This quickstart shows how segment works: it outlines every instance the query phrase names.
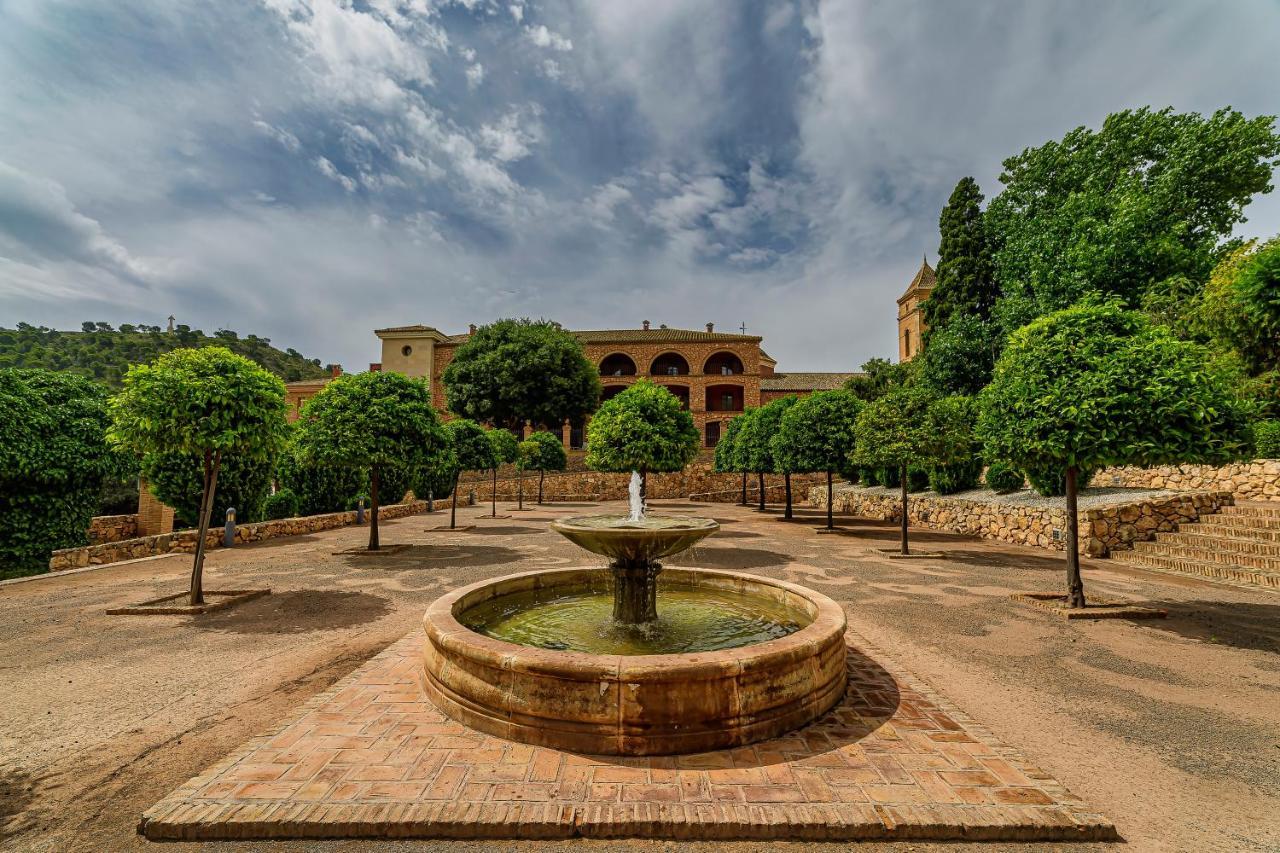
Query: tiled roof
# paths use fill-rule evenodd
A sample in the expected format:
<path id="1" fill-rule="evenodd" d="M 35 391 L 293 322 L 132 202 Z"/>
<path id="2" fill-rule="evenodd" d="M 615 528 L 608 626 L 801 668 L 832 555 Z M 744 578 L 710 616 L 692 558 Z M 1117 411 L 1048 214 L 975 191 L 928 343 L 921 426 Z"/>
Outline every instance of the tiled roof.
<path id="1" fill-rule="evenodd" d="M 831 372 L 806 372 L 804 373 L 777 373 L 761 377 L 760 383 L 761 391 L 776 391 L 791 392 L 825 390 L 835 390 L 843 387 L 849 379 L 863 374 L 852 372 L 835 373 Z"/>
<path id="2" fill-rule="evenodd" d="M 925 290 L 930 290 L 936 285 L 936 274 L 934 269 L 927 262 L 926 258 L 914 277 L 902 295 L 897 301 L 901 302 L 905 299 L 914 291 L 918 289 Z"/>
<path id="3" fill-rule="evenodd" d="M 647 330 L 641 329 L 597 330 L 569 330 L 571 334 L 584 344 L 625 343 L 653 343 L 676 342 L 699 343 L 757 343 L 762 340 L 761 336 L 666 328 L 652 328 Z M 444 339 L 444 343 L 464 343 L 468 338 L 468 334 L 449 335 Z"/>
<path id="4" fill-rule="evenodd" d="M 441 334 L 436 328 L 419 324 L 384 328 L 375 330 L 375 334 L 390 333 L 400 333 L 413 332 L 428 333 L 433 332 L 437 334 Z"/>

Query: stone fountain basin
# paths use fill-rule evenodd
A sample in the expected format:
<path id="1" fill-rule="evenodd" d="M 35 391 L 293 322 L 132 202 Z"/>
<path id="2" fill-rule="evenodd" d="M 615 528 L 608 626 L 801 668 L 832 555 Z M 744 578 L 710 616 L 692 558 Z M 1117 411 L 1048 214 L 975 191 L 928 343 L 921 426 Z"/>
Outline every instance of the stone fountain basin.
<path id="1" fill-rule="evenodd" d="M 649 516 L 642 522 L 629 522 L 626 516 L 597 515 L 593 516 L 578 516 L 551 521 L 550 527 L 583 549 L 616 560 L 631 562 L 655 560 L 684 551 L 718 530 L 721 526 L 713 519 L 664 516 Z"/>
<path id="2" fill-rule="evenodd" d="M 605 582 L 599 568 L 528 572 L 476 583 L 442 596 L 429 607 L 424 618 L 424 690 L 441 711 L 473 729 L 515 741 L 590 754 L 653 755 L 699 752 L 734 747 L 770 738 L 807 724 L 835 706 L 846 690 L 845 612 L 827 596 L 790 583 L 741 573 L 673 568 L 664 571 L 658 585 L 677 584 L 774 597 L 809 617 L 807 625 L 791 635 L 762 643 L 717 651 L 663 655 L 597 655 L 516 645 L 468 630 L 457 616 L 489 598 L 538 589 L 575 588 Z"/>

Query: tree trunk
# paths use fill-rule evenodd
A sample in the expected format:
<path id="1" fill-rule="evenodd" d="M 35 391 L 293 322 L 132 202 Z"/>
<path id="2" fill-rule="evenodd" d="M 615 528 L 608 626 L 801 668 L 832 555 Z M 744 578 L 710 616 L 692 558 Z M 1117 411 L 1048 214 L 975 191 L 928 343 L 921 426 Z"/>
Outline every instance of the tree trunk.
<path id="1" fill-rule="evenodd" d="M 455 479 L 453 489 L 451 510 L 450 529 L 453 530 L 456 526 L 456 518 L 457 500 L 460 477 L 460 471 L 455 474 Z"/>
<path id="2" fill-rule="evenodd" d="M 764 511 L 766 507 L 765 492 L 765 477 L 763 472 L 757 472 L 759 492 L 758 503 L 758 508 L 760 511 Z"/>
<path id="3" fill-rule="evenodd" d="M 523 477 L 524 473 L 523 469 L 518 469 L 518 510 L 523 510 Z"/>
<path id="4" fill-rule="evenodd" d="M 492 509 L 491 516 L 496 519 L 496 495 L 497 473 L 497 468 L 495 467 L 492 472 L 492 489 L 491 493 Z"/>
<path id="5" fill-rule="evenodd" d="M 908 489 L 907 466 L 903 464 L 900 468 L 901 482 L 901 532 L 900 551 L 902 555 L 909 555 L 908 532 Z"/>
<path id="6" fill-rule="evenodd" d="M 1078 545 L 1077 483 L 1077 468 L 1069 465 L 1066 471 L 1067 575 L 1067 583 L 1068 587 L 1067 602 L 1069 608 L 1085 608 L 1086 602 L 1079 562 Z"/>
<path id="7" fill-rule="evenodd" d="M 792 495 L 790 473 L 786 472 L 784 476 L 785 506 L 784 513 L 784 518 L 789 520 L 793 518 L 792 505 Z"/>
<path id="8" fill-rule="evenodd" d="M 833 529 L 833 480 L 832 473 L 829 469 L 826 473 L 827 495 L 827 521 L 826 528 L 829 530 Z"/>
<path id="9" fill-rule="evenodd" d="M 221 453 L 205 451 L 204 459 L 203 492 L 198 530 L 198 537 L 191 578 L 189 602 L 192 606 L 204 604 L 202 581 L 203 565 L 206 547 L 206 540 L 210 523 L 220 464 Z"/>
<path id="10" fill-rule="evenodd" d="M 747 490 L 747 473 L 742 471 L 741 496 L 740 505 L 744 506 L 748 505 Z"/>
<path id="11" fill-rule="evenodd" d="M 371 505 L 370 522 L 370 533 L 368 550 L 375 551 L 380 549 L 378 520 L 379 516 L 379 499 L 380 467 L 374 464 L 371 468 L 370 487 L 370 501 Z"/>
<path id="12" fill-rule="evenodd" d="M 544 489 L 545 470 L 540 469 L 539 474 L 537 503 L 540 505 L 543 503 Z"/>

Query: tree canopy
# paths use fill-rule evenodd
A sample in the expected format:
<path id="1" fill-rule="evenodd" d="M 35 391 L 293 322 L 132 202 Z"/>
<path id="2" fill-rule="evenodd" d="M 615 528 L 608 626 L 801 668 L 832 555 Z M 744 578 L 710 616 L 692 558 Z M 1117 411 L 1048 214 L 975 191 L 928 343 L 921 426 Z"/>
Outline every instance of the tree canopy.
<path id="1" fill-rule="evenodd" d="M 911 383 L 917 370 L 915 361 L 899 362 L 895 363 L 883 358 L 875 357 L 862 364 L 861 375 L 852 376 L 845 384 L 845 389 L 861 401 L 870 401 L 881 397 L 892 388 Z"/>
<path id="2" fill-rule="evenodd" d="M 641 379 L 600 406 L 588 425 L 586 465 L 595 470 L 613 472 L 657 472 L 682 470 L 698 453 L 699 433 L 690 414 L 670 391 L 645 379 Z"/>
<path id="3" fill-rule="evenodd" d="M 927 344 L 919 357 L 919 378 L 942 394 L 956 394 L 975 395 L 989 382 L 996 358 L 1003 340 L 1001 332 L 996 324 L 982 320 L 977 316 L 963 313 L 952 315 L 945 328 L 931 331 Z"/>
<path id="4" fill-rule="evenodd" d="M 928 412 L 938 397 L 927 387 L 916 385 L 896 388 L 861 409 L 854 428 L 855 442 L 850 459 L 855 465 L 900 469 L 912 464 L 926 465 L 934 461 L 934 437 L 928 429 Z"/>
<path id="5" fill-rule="evenodd" d="M 567 465 L 567 456 L 560 437 L 545 431 L 539 431 L 531 434 L 525 441 L 521 442 L 521 464 L 524 469 L 542 472 L 564 470 Z"/>
<path id="6" fill-rule="evenodd" d="M 927 349 L 934 333 L 947 327 L 953 317 L 960 315 L 986 320 L 994 307 L 998 294 L 994 273 L 990 243 L 986 233 L 981 206 L 983 196 L 972 176 L 960 179 L 941 214 L 939 224 L 941 239 L 935 287 L 922 305 L 926 327 L 924 342 Z"/>
<path id="7" fill-rule="evenodd" d="M 495 463 L 494 469 L 504 464 L 510 464 L 516 462 L 519 454 L 519 440 L 509 430 L 502 428 L 493 428 L 486 431 L 486 435 L 492 450 L 492 458 Z"/>
<path id="8" fill-rule="evenodd" d="M 308 359 L 292 348 L 282 351 L 272 346 L 270 340 L 252 334 L 242 337 L 230 330 L 218 330 L 213 336 L 179 325 L 172 334 L 156 326 L 122 324 L 118 330 L 104 322 L 84 322 L 81 331 L 63 331 L 19 322 L 14 329 L 0 328 L 0 367 L 44 368 L 96 379 L 112 388 L 119 387 L 130 365 L 150 362 L 163 353 L 182 348 L 220 346 L 248 358 L 286 381 L 324 378 L 331 372 L 317 359 Z"/>
<path id="9" fill-rule="evenodd" d="M 53 550 L 86 544 L 88 527 L 97 505 L 98 492 L 104 476 L 115 473 L 124 461 L 110 449 L 106 439 L 108 424 L 106 388 L 83 378 L 41 370 L 0 369 L 0 578 L 45 572 Z"/>
<path id="10" fill-rule="evenodd" d="M 725 425 L 724 429 L 714 449 L 713 462 L 713 468 L 716 472 L 725 473 L 740 473 L 741 471 L 736 464 L 736 443 L 741 424 L 741 416 L 730 419 Z"/>
<path id="11" fill-rule="evenodd" d="M 1198 311 L 1197 325 L 1209 338 L 1237 351 L 1251 373 L 1262 373 L 1280 369 L 1280 236 L 1258 247 L 1251 243 L 1242 246 L 1226 257 L 1215 269 L 1204 289 Z"/>
<path id="12" fill-rule="evenodd" d="M 586 358 L 580 342 L 555 322 L 506 319 L 479 328 L 457 351 L 443 373 L 448 410 L 472 420 L 520 429 L 526 422 L 557 429 L 567 420 L 579 420 L 596 409 L 602 391 L 596 369 Z"/>
<path id="13" fill-rule="evenodd" d="M 785 411 L 780 421 L 779 429 L 773 440 L 773 452 L 783 470 L 799 473 L 816 472 L 834 473 L 845 467 L 848 455 L 855 443 L 854 427 L 859 413 L 863 406 L 860 400 L 847 390 L 817 391 L 799 400 Z"/>
<path id="14" fill-rule="evenodd" d="M 459 471 L 482 471 L 497 467 L 493 443 L 489 440 L 486 430 L 476 422 L 463 418 L 456 418 L 445 422 L 444 427 L 449 436 Z"/>
<path id="15" fill-rule="evenodd" d="M 1227 107 L 1209 116 L 1145 108 L 1111 114 L 1099 131 L 1078 127 L 1060 140 L 1027 150 L 1004 161 L 1003 190 L 989 205 L 985 221 L 997 246 L 993 260 L 1004 295 L 999 310 L 1005 329 L 1013 329 L 1035 317 L 1069 306 L 1091 290 L 1117 295 L 1136 305 L 1150 286 L 1177 275 L 1202 283 L 1221 255 L 1221 249 L 1253 196 L 1269 191 L 1280 148 L 1272 116 L 1249 118 Z"/>

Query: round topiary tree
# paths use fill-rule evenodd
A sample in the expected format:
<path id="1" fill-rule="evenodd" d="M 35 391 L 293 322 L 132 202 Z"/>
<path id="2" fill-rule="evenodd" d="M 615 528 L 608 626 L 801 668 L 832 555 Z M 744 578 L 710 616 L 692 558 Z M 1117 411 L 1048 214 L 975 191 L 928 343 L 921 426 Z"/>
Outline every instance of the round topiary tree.
<path id="1" fill-rule="evenodd" d="M 641 379 L 601 405 L 588 426 L 586 465 L 594 470 L 623 473 L 639 471 L 642 483 L 642 497 L 647 491 L 647 473 L 680 471 L 697 456 L 699 435 L 691 415 L 670 391 L 645 379 Z"/>
<path id="2" fill-rule="evenodd" d="M 525 470 L 536 470 L 539 474 L 537 504 L 543 504 L 545 472 L 550 471 L 563 471 L 567 466 L 567 456 L 560 437 L 550 432 L 540 431 L 532 434 L 522 445 L 523 466 Z"/>
<path id="3" fill-rule="evenodd" d="M 496 507 L 497 475 L 499 467 L 504 464 L 512 464 L 517 460 L 519 453 L 519 440 L 508 430 L 501 427 L 487 430 L 486 436 L 490 443 L 493 455 L 492 482 L 492 517 L 497 518 Z"/>
<path id="4" fill-rule="evenodd" d="M 759 492 L 757 509 L 763 509 L 763 496 L 764 488 L 763 473 L 753 467 L 755 460 L 752 453 L 752 448 L 755 443 L 754 436 L 760 407 L 746 407 L 743 413 L 734 419 L 739 425 L 733 446 L 734 466 L 743 473 L 745 482 L 746 475 L 753 473 L 757 475 Z M 745 487 L 742 502 L 747 504 Z"/>
<path id="5" fill-rule="evenodd" d="M 748 467 L 758 473 L 760 494 L 758 509 L 763 510 L 766 503 L 764 473 L 782 473 L 784 477 L 785 504 L 784 518 L 793 518 L 790 472 L 783 463 L 785 458 L 774 453 L 774 441 L 777 435 L 785 412 L 798 402 L 798 398 L 792 394 L 772 401 L 756 410 L 754 417 L 748 423 L 748 429 L 739 435 L 747 447 Z"/>
<path id="6" fill-rule="evenodd" d="M 931 460 L 926 468 L 930 488 L 939 494 L 951 494 L 976 487 L 982 471 L 981 446 L 974 434 L 977 415 L 976 399 L 960 395 L 950 395 L 936 400 L 929 407 L 926 420 L 926 428 L 931 437 Z"/>
<path id="7" fill-rule="evenodd" d="M 456 528 L 456 514 L 460 475 L 464 471 L 480 471 L 496 469 L 494 447 L 483 427 L 471 420 L 462 418 L 456 418 L 445 423 L 444 428 L 450 439 L 456 464 L 452 494 L 450 529 Z"/>
<path id="8" fill-rule="evenodd" d="M 1118 302 L 1087 301 L 1040 318 L 1014 332 L 998 363 L 990 386 L 982 392 L 977 430 L 990 458 L 1006 459 L 1025 470 L 1063 470 L 1066 482 L 1067 603 L 1071 607 L 1085 607 L 1085 597 L 1079 569 L 1077 495 L 1079 472 L 1114 465 L 1149 465 L 1228 461 L 1248 452 L 1248 412 L 1220 372 L 1209 369 L 1209 352 L 1199 345 L 1175 339 L 1167 328 L 1153 325 L 1143 314 L 1123 309 Z"/>
<path id="9" fill-rule="evenodd" d="M 249 359 L 218 346 L 194 349 L 178 349 L 162 355 L 150 364 L 131 367 L 124 379 L 122 390 L 111 400 L 111 440 L 141 455 L 175 453 L 198 459 L 201 467 L 202 498 L 199 510 L 198 537 L 191 578 L 190 605 L 203 604 L 202 573 L 209 524 L 224 456 L 235 454 L 244 463 L 265 465 L 283 446 L 287 434 L 284 382 Z"/>
<path id="10" fill-rule="evenodd" d="M 877 466 L 897 470 L 900 481 L 901 499 L 900 554 L 909 556 L 908 517 L 909 465 L 931 465 L 935 460 L 935 438 L 930 431 L 928 421 L 929 411 L 938 399 L 932 390 L 923 385 L 896 387 L 882 397 L 866 406 L 859 414 L 855 430 L 856 441 L 852 457 L 855 464 Z"/>
<path id="11" fill-rule="evenodd" d="M 740 415 L 728 421 L 720 438 L 715 446 L 713 460 L 713 470 L 720 473 L 742 473 L 740 505 L 747 505 L 747 475 L 745 471 L 737 467 L 736 444 L 742 421 Z"/>
<path id="12" fill-rule="evenodd" d="M 443 374 L 448 410 L 460 416 L 518 431 L 528 423 L 557 429 L 567 420 L 579 420 L 596 409 L 602 391 L 596 369 L 587 359 L 579 341 L 555 322 L 506 319 L 478 328 L 456 352 Z"/>
<path id="13" fill-rule="evenodd" d="M 855 442 L 854 427 L 863 404 L 852 392 L 842 390 L 816 392 L 799 400 L 784 413 L 774 440 L 773 451 L 782 469 L 797 473 L 825 472 L 827 486 L 826 529 L 833 530 L 833 474 L 842 469 Z"/>
<path id="14" fill-rule="evenodd" d="M 103 478 L 133 460 L 113 453 L 107 441 L 107 391 L 103 386 L 81 377 L 38 369 L 0 369 L 0 579 L 48 571 L 52 550 L 88 544 L 87 532 L 96 507 Z"/>
<path id="15" fill-rule="evenodd" d="M 310 464 L 342 466 L 369 471 L 370 523 L 368 550 L 376 552 L 380 548 L 378 519 L 384 469 L 422 470 L 443 464 L 448 456 L 447 440 L 432 404 L 427 382 L 392 372 L 370 372 L 337 376 L 304 405 L 299 417 L 296 444 L 302 459 Z M 397 501 L 408 490 L 398 488 Z"/>

